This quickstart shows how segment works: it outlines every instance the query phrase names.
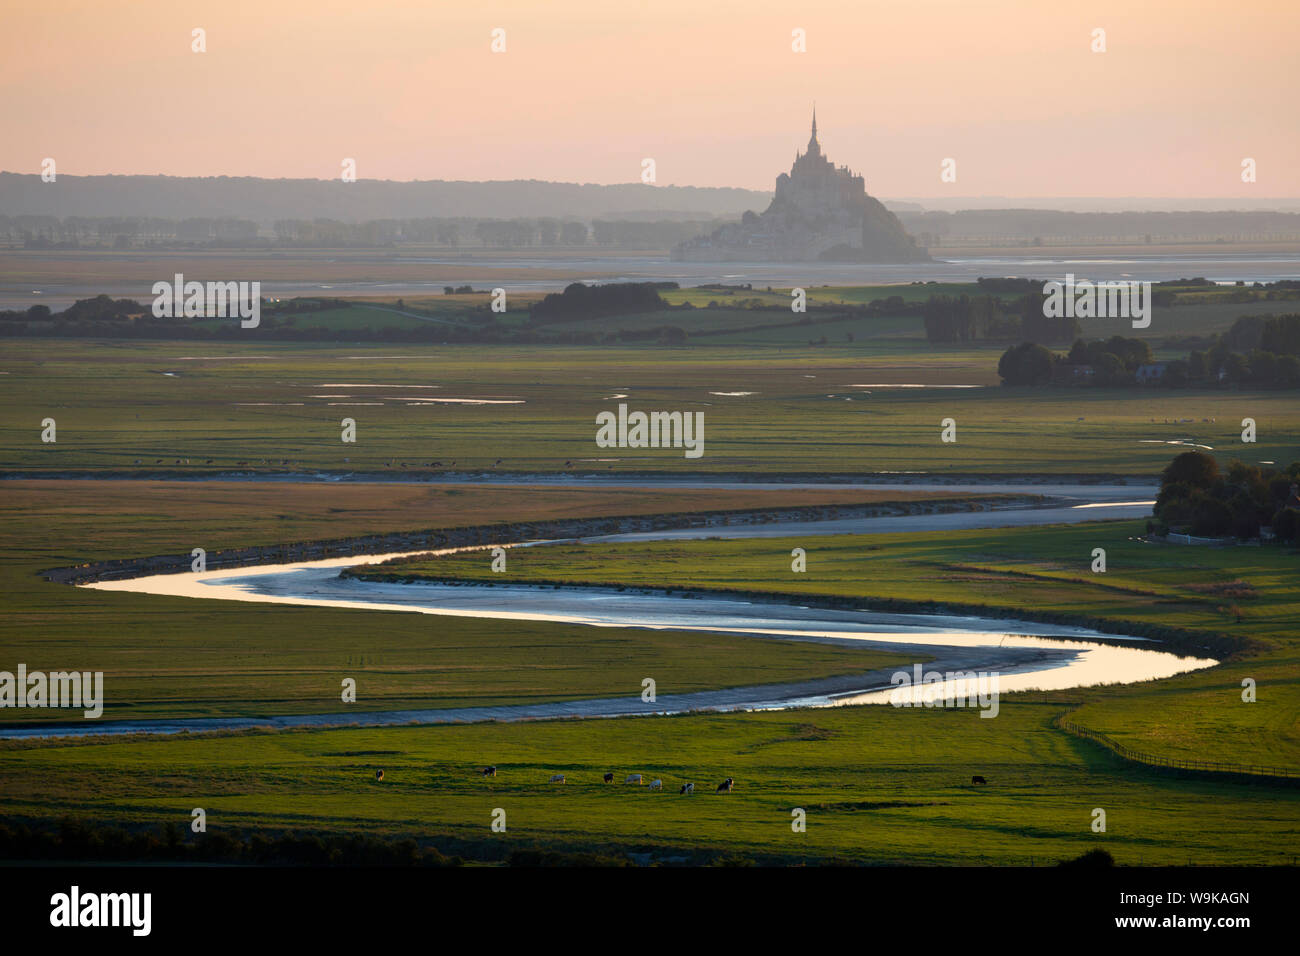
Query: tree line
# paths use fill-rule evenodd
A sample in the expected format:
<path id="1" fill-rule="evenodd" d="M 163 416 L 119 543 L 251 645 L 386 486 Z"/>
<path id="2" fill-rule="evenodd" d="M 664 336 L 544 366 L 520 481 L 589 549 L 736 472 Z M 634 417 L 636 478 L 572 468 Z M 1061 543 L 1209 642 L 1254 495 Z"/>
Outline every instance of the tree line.
<path id="1" fill-rule="evenodd" d="M 28 249 L 148 248 L 178 245 L 224 248 L 287 246 L 294 247 L 363 247 L 426 244 L 452 248 L 467 247 L 507 248 L 589 246 L 648 249 L 665 249 L 715 226 L 714 220 L 652 220 L 601 218 L 587 220 L 552 217 L 501 219 L 471 218 L 422 218 L 373 220 L 350 222 L 334 219 L 277 219 L 267 232 L 248 219 L 198 217 L 176 220 L 151 217 L 64 217 L 24 215 L 0 217 L 0 240 L 23 244 Z"/>
<path id="2" fill-rule="evenodd" d="M 998 372 L 1005 385 L 1039 386 L 1048 384 L 1089 385 L 1110 387 L 1140 384 L 1169 388 L 1222 387 L 1300 388 L 1300 313 L 1275 316 L 1246 316 L 1238 318 L 1229 331 L 1221 334 L 1210 349 L 1191 351 L 1187 358 L 1158 363 L 1143 340 L 1118 336 L 1089 342 L 1077 338 L 1067 354 L 1054 353 L 1039 343 L 1027 341 L 1007 349 L 999 359 Z"/>

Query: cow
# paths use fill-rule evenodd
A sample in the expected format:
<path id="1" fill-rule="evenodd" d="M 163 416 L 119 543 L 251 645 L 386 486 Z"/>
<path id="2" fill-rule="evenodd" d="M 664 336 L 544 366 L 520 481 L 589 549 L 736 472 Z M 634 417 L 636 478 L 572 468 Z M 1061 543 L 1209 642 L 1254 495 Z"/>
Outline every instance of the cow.
<path id="1" fill-rule="evenodd" d="M 715 792 L 719 793 L 728 792 L 726 793 L 732 792 L 734 785 L 734 778 L 729 777 L 718 785 Z"/>
<path id="2" fill-rule="evenodd" d="M 607 784 L 614 782 L 614 772 L 606 772 L 603 776 L 603 782 Z"/>
<path id="3" fill-rule="evenodd" d="M 549 783 L 558 783 L 563 784 L 566 782 L 564 774 L 555 774 L 551 776 Z"/>
<path id="4" fill-rule="evenodd" d="M 971 778 L 972 785 L 987 785 L 987 780 L 982 776 L 976 775 Z"/>
<path id="5" fill-rule="evenodd" d="M 641 785 L 643 782 L 642 774 L 629 774 L 625 780 L 625 784 L 632 784 Z"/>
<path id="6" fill-rule="evenodd" d="M 497 774 L 497 767 L 494 765 L 483 768 L 480 772 L 483 777 L 495 777 Z"/>
<path id="7" fill-rule="evenodd" d="M 681 795 L 692 795 L 694 792 L 694 783 L 686 783 L 681 786 L 679 793 Z"/>
<path id="8" fill-rule="evenodd" d="M 375 776 L 376 782 L 381 782 L 384 778 L 385 772 L 381 769 L 375 771 Z"/>
<path id="9" fill-rule="evenodd" d="M 660 791 L 662 788 L 662 781 L 659 779 L 655 779 L 649 784 L 649 788 L 653 790 L 659 789 Z"/>

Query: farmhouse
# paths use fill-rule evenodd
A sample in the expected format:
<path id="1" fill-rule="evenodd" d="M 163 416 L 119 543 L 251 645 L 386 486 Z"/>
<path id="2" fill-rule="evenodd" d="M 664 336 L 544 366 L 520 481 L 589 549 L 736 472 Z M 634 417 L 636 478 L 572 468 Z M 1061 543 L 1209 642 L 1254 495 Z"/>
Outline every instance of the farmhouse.
<path id="1" fill-rule="evenodd" d="M 1167 363 L 1162 363 L 1144 364 L 1139 366 L 1136 372 L 1136 380 L 1138 384 L 1144 384 L 1156 381 L 1162 378 L 1167 368 Z"/>

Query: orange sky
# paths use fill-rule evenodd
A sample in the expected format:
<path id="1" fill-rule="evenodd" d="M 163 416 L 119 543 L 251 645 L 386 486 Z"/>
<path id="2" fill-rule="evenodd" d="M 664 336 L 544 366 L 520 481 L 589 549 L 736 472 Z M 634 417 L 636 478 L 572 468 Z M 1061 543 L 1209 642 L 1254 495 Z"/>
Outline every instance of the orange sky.
<path id="1" fill-rule="evenodd" d="M 607 183 L 636 181 L 644 156 L 656 159 L 659 184 L 770 187 L 806 139 L 810 104 L 817 102 L 823 145 L 832 159 L 866 175 L 868 190 L 882 196 L 1045 196 L 1300 197 L 1300 3 L 1187 0 L 806 0 L 348 0 L 220 0 L 13 3 L 0 16 L 0 169 L 35 173 L 48 155 L 64 174 L 138 173 L 334 178 L 344 157 L 355 157 L 361 179 L 534 179 Z M 207 29 L 207 53 L 190 52 L 192 27 Z M 957 159 L 957 183 L 940 182 L 940 160 Z M 1242 157 L 1258 161 L 1258 182 L 1241 183 Z M 488 50 L 493 27 L 506 29 L 507 53 Z M 1089 50 L 1094 27 L 1106 29 L 1107 53 Z M 808 53 L 790 51 L 794 28 L 806 30 Z"/>

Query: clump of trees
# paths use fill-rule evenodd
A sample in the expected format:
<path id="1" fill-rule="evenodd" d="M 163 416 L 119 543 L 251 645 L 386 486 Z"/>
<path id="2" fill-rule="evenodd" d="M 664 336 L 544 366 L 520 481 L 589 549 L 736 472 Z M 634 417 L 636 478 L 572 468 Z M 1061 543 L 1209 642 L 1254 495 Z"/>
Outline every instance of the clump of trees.
<path id="1" fill-rule="evenodd" d="M 661 310 L 669 307 L 659 294 L 660 284 L 648 283 L 616 283 L 601 285 L 570 284 L 560 293 L 549 294 L 532 307 L 530 314 L 535 323 L 599 317 Z"/>
<path id="2" fill-rule="evenodd" d="M 1295 543 L 1300 535 L 1300 500 L 1297 496 L 1297 484 L 1300 480 L 1300 461 L 1292 463 L 1287 469 L 1254 466 L 1233 460 L 1224 474 L 1212 456 L 1200 451 L 1189 451 L 1176 456 L 1163 472 L 1161 487 L 1154 509 L 1159 531 L 1172 530 L 1200 537 L 1233 536 L 1242 540 L 1261 538 L 1261 529 L 1268 527 L 1279 542 Z"/>
<path id="3" fill-rule="evenodd" d="M 1080 332 L 1080 325 L 1074 317 L 1044 316 L 1041 292 L 1036 291 L 1007 300 L 993 294 L 952 296 L 940 294 L 929 296 L 922 308 L 927 340 L 931 343 L 966 343 L 981 339 L 992 341 L 1013 341 L 1019 338 L 1041 344 L 1068 342 Z M 988 284 L 980 279 L 980 286 L 1001 291 L 1018 291 L 1022 287 Z"/>
<path id="4" fill-rule="evenodd" d="M 1049 384 L 1058 357 L 1046 348 L 1035 343 L 1026 342 L 1010 348 L 1001 356 L 998 366 L 998 373 L 1005 385 L 1024 385 L 1035 386 Z"/>
<path id="5" fill-rule="evenodd" d="M 1153 361 L 1150 346 L 1141 339 L 1113 336 L 1089 342 L 1078 338 L 1066 354 L 1054 353 L 1038 343 L 1026 342 L 1008 349 L 999 360 L 998 371 L 1005 385 L 1041 385 L 1056 381 L 1067 383 L 1112 386 L 1135 383 L 1138 368 Z"/>
<path id="6" fill-rule="evenodd" d="M 1068 384 L 1118 386 L 1140 383 L 1137 372 L 1142 365 L 1154 365 L 1153 374 L 1143 377 L 1141 384 L 1163 387 L 1225 387 L 1300 388 L 1300 313 L 1277 316 L 1247 316 L 1239 318 L 1208 350 L 1193 350 L 1187 359 L 1178 359 L 1157 365 L 1148 345 L 1143 340 L 1119 336 L 1088 342 L 1078 338 L 1066 355 L 1052 353 L 1030 340 L 1006 350 L 999 363 L 999 373 L 1007 385 Z"/>
<path id="7" fill-rule="evenodd" d="M 1186 361 L 1171 362 L 1165 376 L 1173 386 L 1217 384 L 1288 388 L 1300 387 L 1300 313 L 1274 316 L 1242 316 L 1207 350 L 1193 350 Z"/>

